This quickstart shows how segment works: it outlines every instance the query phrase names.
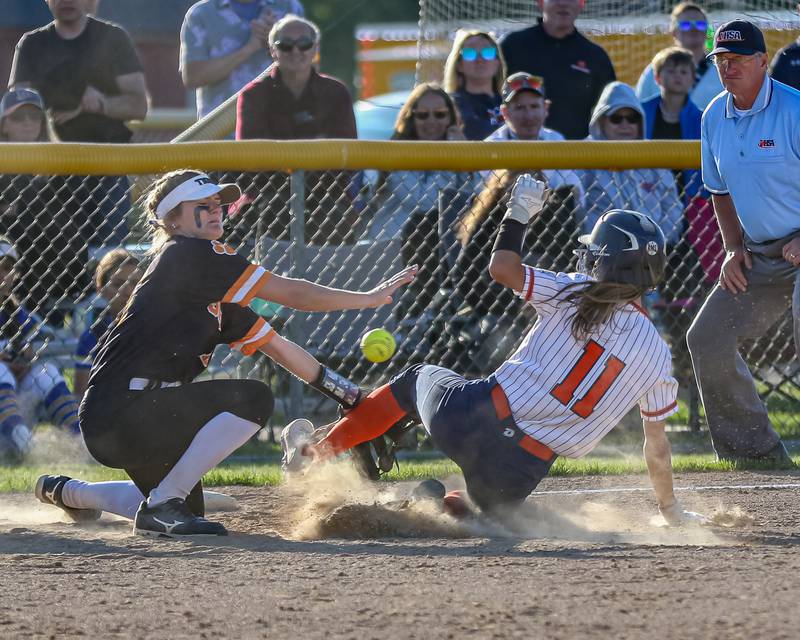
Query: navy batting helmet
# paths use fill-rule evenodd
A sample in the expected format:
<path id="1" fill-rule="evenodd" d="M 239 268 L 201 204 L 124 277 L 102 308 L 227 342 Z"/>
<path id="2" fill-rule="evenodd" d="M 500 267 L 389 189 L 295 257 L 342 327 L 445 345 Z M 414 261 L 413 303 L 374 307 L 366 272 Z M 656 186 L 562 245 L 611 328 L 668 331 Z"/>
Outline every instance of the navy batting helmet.
<path id="1" fill-rule="evenodd" d="M 590 234 L 579 236 L 579 242 L 586 247 L 577 252 L 581 257 L 581 270 L 596 277 L 598 281 L 630 284 L 645 288 L 655 287 L 664 277 L 666 260 L 665 245 L 665 238 L 659 226 L 648 216 L 636 211 L 613 209 L 603 214 L 597 222 Z"/>

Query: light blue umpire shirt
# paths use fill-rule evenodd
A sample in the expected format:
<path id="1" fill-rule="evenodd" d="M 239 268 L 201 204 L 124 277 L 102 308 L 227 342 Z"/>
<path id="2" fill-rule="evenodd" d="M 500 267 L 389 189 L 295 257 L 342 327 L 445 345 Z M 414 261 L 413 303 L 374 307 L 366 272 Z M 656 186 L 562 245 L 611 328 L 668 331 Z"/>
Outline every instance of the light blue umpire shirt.
<path id="1" fill-rule="evenodd" d="M 743 112 L 735 110 L 732 95 L 726 91 L 718 95 L 703 112 L 701 128 L 702 175 L 705 186 L 713 194 L 720 195 L 731 194 L 743 232 L 753 241 L 762 242 L 783 238 L 800 229 L 800 92 L 765 75 L 765 80 L 751 109 Z"/>

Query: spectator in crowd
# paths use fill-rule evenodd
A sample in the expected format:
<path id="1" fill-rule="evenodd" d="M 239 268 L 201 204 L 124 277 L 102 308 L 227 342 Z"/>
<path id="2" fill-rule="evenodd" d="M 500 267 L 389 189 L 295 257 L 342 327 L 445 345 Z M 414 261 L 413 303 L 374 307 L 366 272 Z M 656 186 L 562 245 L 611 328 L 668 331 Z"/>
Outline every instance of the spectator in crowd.
<path id="1" fill-rule="evenodd" d="M 671 171 L 664 169 L 632 169 L 619 171 L 603 170 L 583 170 L 579 172 L 584 191 L 584 207 L 586 215 L 584 226 L 587 232 L 592 229 L 602 213 L 611 209 L 628 209 L 644 212 L 655 220 L 663 230 L 669 247 L 678 242 L 683 230 L 683 208 L 677 192 L 675 179 Z M 621 141 L 642 139 L 644 132 L 644 111 L 632 88 L 621 82 L 613 82 L 605 87 L 594 109 L 590 123 L 590 134 L 587 139 Z"/>
<path id="2" fill-rule="evenodd" d="M 77 397 L 82 397 L 86 390 L 90 371 L 97 345 L 110 330 L 123 310 L 142 274 L 139 265 L 138 259 L 126 250 L 120 248 L 107 252 L 97 265 L 94 278 L 94 284 L 98 295 L 105 305 L 96 316 L 90 318 L 90 323 L 79 339 L 75 355 L 75 366 L 73 390 Z"/>
<path id="3" fill-rule="evenodd" d="M 693 83 L 689 97 L 702 112 L 708 104 L 723 88 L 718 75 L 706 58 L 706 39 L 709 23 L 705 13 L 699 5 L 691 2 L 681 2 L 673 8 L 670 18 L 671 32 L 674 38 L 675 45 L 688 50 L 692 53 L 694 69 Z M 645 102 L 659 95 L 659 86 L 655 78 L 653 62 L 643 70 L 635 89 L 640 100 Z"/>
<path id="4" fill-rule="evenodd" d="M 403 261 L 407 264 L 418 264 L 420 269 L 414 282 L 401 299 L 396 312 L 401 316 L 408 314 L 417 316 L 425 310 L 441 280 L 438 222 L 440 192 L 447 190 L 454 192 L 471 192 L 475 186 L 472 174 L 445 170 L 437 171 L 386 171 L 379 174 L 374 201 L 375 211 L 366 233 L 367 237 L 376 240 L 401 239 Z M 422 83 L 412 91 L 399 113 L 391 140 L 449 141 L 465 139 L 457 107 L 449 94 L 436 84 Z"/>
<path id="5" fill-rule="evenodd" d="M 470 336 L 470 343 L 466 358 L 453 346 L 443 360 L 449 364 L 460 364 L 466 367 L 470 374 L 487 375 L 505 358 L 524 332 L 532 318 L 523 314 L 521 301 L 510 291 L 494 282 L 489 275 L 489 264 L 493 247 L 516 180 L 524 171 L 498 170 L 490 174 L 488 181 L 455 225 L 457 237 L 461 250 L 451 277 L 456 294 L 456 302 L 462 306 L 455 323 L 456 328 Z M 522 254 L 526 264 L 557 271 L 566 271 L 575 267 L 572 248 L 580 232 L 580 220 L 577 214 L 576 192 L 571 186 L 563 185 L 549 190 L 543 207 L 526 231 Z M 462 327 L 465 307 L 469 309 L 470 323 Z M 545 172 L 536 171 L 537 178 L 545 180 Z"/>
<path id="6" fill-rule="evenodd" d="M 788 85 L 796 89 L 800 90 L 800 36 L 796 41 L 779 50 L 775 55 L 772 60 L 769 71 L 773 79 Z M 798 14 L 800 12 L 800 3 L 797 7 Z"/>
<path id="7" fill-rule="evenodd" d="M 699 140 L 702 113 L 688 96 L 693 82 L 694 61 L 690 51 L 677 47 L 663 49 L 653 60 L 653 70 L 661 94 L 642 104 L 645 114 L 645 138 L 650 139 L 672 139 Z M 687 232 L 683 255 L 670 265 L 670 271 L 673 275 L 667 278 L 667 284 L 680 280 L 698 286 L 696 268 L 698 258 L 707 285 L 712 285 L 716 281 L 724 254 L 720 235 L 707 192 L 703 187 L 699 170 L 695 169 L 674 170 L 679 193 L 683 195 Z"/>
<path id="8" fill-rule="evenodd" d="M 147 97 L 142 66 L 131 39 L 122 27 L 90 16 L 86 1 L 46 0 L 55 20 L 49 24 L 23 35 L 16 47 L 9 83 L 9 87 L 28 86 L 40 92 L 47 108 L 51 111 L 59 139 L 66 142 L 91 142 L 124 143 L 131 141 L 132 133 L 125 125 L 125 121 L 143 119 L 147 112 Z"/>
<path id="9" fill-rule="evenodd" d="M 30 309 L 48 315 L 65 298 L 77 298 L 86 282 L 85 265 L 88 256 L 86 251 L 87 229 L 79 227 L 79 220 L 73 218 L 75 203 L 71 200 L 67 184 L 71 179 L 58 176 L 2 175 L 0 179 L 0 232 L 9 236 L 19 249 L 18 267 L 20 282 L 18 294 Z M 4 142 L 24 143 L 52 141 L 52 125 L 45 111 L 41 95 L 33 89 L 21 88 L 7 91 L 0 101 L 0 139 Z M 46 317 L 48 323 L 56 318 Z"/>
<path id="10" fill-rule="evenodd" d="M 656 55 L 652 64 L 655 79 L 660 91 L 658 95 L 641 103 L 645 116 L 645 139 L 671 139 L 698 140 L 700 136 L 700 124 L 702 113 L 688 96 L 693 83 L 694 62 L 691 51 L 677 47 L 671 47 L 663 50 Z M 680 193 L 685 193 L 687 201 L 699 193 L 702 187 L 699 172 L 695 170 L 684 170 L 676 175 Z"/>
<path id="11" fill-rule="evenodd" d="M 551 108 L 551 102 L 545 96 L 545 84 L 542 78 L 522 72 L 518 72 L 509 77 L 503 85 L 501 112 L 504 124 L 485 139 L 489 141 L 506 141 L 515 140 L 530 141 L 534 140 L 545 141 L 557 141 L 566 139 L 561 133 L 543 126 Z M 581 182 L 576 172 L 572 170 L 554 170 L 546 169 L 543 173 L 550 189 L 566 185 L 574 186 L 579 192 L 581 188 Z"/>
<path id="12" fill-rule="evenodd" d="M 147 115 L 148 101 L 142 66 L 131 39 L 122 27 L 93 17 L 88 12 L 95 9 L 96 2 L 68 0 L 46 0 L 54 19 L 50 24 L 23 35 L 17 45 L 11 71 L 9 87 L 29 86 L 40 92 L 53 119 L 58 139 L 66 142 L 126 143 L 131 141 L 132 132 L 125 124 L 125 120 L 141 120 Z M 79 228 L 86 227 L 90 245 L 120 244 L 128 233 L 125 218 L 129 209 L 128 182 L 126 177 L 76 177 L 68 182 L 68 190 L 72 192 L 71 204 Z"/>
<path id="13" fill-rule="evenodd" d="M 316 72 L 313 64 L 319 48 L 319 30 L 314 23 L 295 15 L 288 15 L 275 23 L 269 35 L 269 47 L 275 61 L 268 75 L 247 85 L 239 95 L 236 131 L 236 139 L 293 139 L 356 138 L 355 118 L 348 90 L 340 80 Z M 347 172 L 333 173 L 306 172 L 306 207 L 308 218 L 306 226 L 306 240 L 318 244 L 338 244 L 350 238 L 358 216 L 351 203 L 353 175 Z M 260 235 L 264 233 L 277 239 L 288 239 L 290 189 L 284 174 L 263 174 L 260 178 L 242 187 L 250 204 L 240 225 Z"/>
<path id="14" fill-rule="evenodd" d="M 43 322 L 24 308 L 16 295 L 19 254 L 8 238 L 0 236 L 0 461 L 19 461 L 29 452 L 31 441 L 31 427 L 42 418 L 73 435 L 79 435 L 78 418 L 78 402 L 70 392 L 63 378 L 55 366 L 49 362 L 34 362 L 31 342 L 38 337 Z"/>
<path id="15" fill-rule="evenodd" d="M 582 139 L 587 135 L 590 116 L 604 86 L 617 78 L 611 60 L 603 48 L 591 42 L 576 29 L 575 22 L 584 4 L 584 0 L 540 0 L 543 14 L 537 25 L 508 34 L 501 43 L 509 74 L 523 71 L 543 77 L 548 89 L 548 96 L 554 106 L 546 121 L 547 126 L 561 133 L 568 139 Z"/>
<path id="16" fill-rule="evenodd" d="M 490 33 L 472 29 L 459 29 L 456 34 L 452 48 L 445 64 L 444 75 L 444 89 L 452 96 L 460 113 L 465 137 L 469 140 L 482 140 L 496 129 L 499 118 L 499 109 L 501 102 L 501 90 L 506 74 L 505 63 L 496 38 Z"/>
<path id="17" fill-rule="evenodd" d="M 299 0 L 202 0 L 192 6 L 186 14 L 181 30 L 180 70 L 184 84 L 187 88 L 196 90 L 196 103 L 198 119 L 208 114 L 264 71 L 272 61 L 269 50 L 265 45 L 274 23 L 288 14 L 304 16 L 304 8 Z"/>

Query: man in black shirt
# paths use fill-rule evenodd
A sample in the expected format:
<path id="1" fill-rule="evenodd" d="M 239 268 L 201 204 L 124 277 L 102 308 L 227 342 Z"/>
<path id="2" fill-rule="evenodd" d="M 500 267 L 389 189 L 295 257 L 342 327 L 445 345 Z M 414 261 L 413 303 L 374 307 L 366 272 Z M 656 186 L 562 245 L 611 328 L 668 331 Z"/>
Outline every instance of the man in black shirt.
<path id="1" fill-rule="evenodd" d="M 46 0 L 55 19 L 52 23 L 23 35 L 16 48 L 8 86 L 25 85 L 34 88 L 42 94 L 46 106 L 52 113 L 58 137 L 63 141 L 124 143 L 130 141 L 132 134 L 123 121 L 144 118 L 147 112 L 147 97 L 142 66 L 129 36 L 121 27 L 89 16 L 88 11 L 95 4 L 93 0 Z"/>
<path id="2" fill-rule="evenodd" d="M 770 74 L 773 79 L 788 85 L 796 89 L 800 90 L 800 37 L 795 42 L 788 45 L 777 52 L 772 61 L 770 67 Z M 800 14 L 800 3 L 797 7 Z"/>
<path id="3" fill-rule="evenodd" d="M 510 74 L 521 71 L 543 77 L 548 90 L 548 96 L 552 104 L 546 123 L 547 127 L 560 132 L 568 139 L 582 139 L 588 135 L 588 125 L 593 107 L 597 101 L 604 86 L 616 79 L 612 63 L 606 52 L 599 46 L 591 42 L 575 29 L 575 21 L 583 6 L 583 0 L 543 0 L 542 7 L 543 16 L 535 26 L 508 34 L 500 44 Z"/>

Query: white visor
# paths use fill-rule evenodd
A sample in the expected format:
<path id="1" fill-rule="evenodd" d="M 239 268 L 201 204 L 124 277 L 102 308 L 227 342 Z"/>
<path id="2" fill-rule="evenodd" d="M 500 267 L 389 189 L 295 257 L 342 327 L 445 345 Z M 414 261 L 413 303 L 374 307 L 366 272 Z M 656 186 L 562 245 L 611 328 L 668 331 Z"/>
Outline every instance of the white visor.
<path id="1" fill-rule="evenodd" d="M 0 258 L 9 257 L 13 258 L 14 260 L 18 260 L 18 255 L 14 246 L 14 245 L 4 241 L 0 241 Z"/>
<path id="2" fill-rule="evenodd" d="M 231 204 L 240 198 L 242 192 L 237 185 L 232 183 L 217 185 L 206 174 L 199 174 L 188 179 L 176 187 L 164 197 L 157 206 L 155 214 L 157 219 L 161 220 L 171 211 L 183 202 L 204 199 L 217 194 L 221 197 L 219 202 L 223 205 Z"/>

